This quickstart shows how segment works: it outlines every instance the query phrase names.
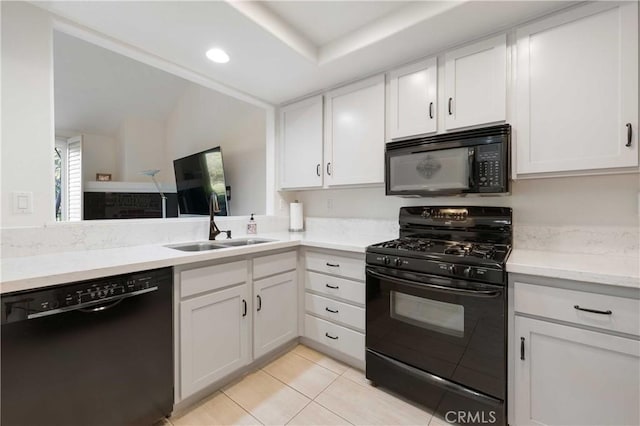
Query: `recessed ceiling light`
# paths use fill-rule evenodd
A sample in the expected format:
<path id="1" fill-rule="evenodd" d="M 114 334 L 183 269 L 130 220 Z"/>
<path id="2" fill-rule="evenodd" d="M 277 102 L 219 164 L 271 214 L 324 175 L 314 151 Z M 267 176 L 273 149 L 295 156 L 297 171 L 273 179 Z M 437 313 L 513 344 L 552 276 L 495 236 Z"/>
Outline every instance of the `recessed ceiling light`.
<path id="1" fill-rule="evenodd" d="M 209 50 L 206 53 L 207 58 L 214 62 L 219 63 L 225 63 L 229 62 L 229 55 L 223 50 L 219 48 L 213 48 Z"/>

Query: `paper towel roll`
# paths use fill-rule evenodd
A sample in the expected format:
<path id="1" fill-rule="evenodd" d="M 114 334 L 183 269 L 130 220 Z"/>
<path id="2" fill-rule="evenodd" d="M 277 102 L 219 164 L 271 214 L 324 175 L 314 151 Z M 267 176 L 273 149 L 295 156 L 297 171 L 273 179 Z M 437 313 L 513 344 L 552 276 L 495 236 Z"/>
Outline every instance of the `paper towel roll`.
<path id="1" fill-rule="evenodd" d="M 303 204 L 296 201 L 290 204 L 290 225 L 289 230 L 296 232 L 303 231 Z"/>

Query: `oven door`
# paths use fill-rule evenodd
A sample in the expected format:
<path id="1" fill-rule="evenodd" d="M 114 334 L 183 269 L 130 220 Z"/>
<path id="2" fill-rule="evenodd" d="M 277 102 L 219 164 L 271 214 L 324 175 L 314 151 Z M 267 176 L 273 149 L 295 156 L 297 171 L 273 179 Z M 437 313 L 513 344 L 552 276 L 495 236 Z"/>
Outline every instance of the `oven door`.
<path id="1" fill-rule="evenodd" d="M 367 267 L 366 276 L 366 349 L 391 360 L 405 364 L 418 371 L 425 372 L 444 383 L 457 384 L 476 391 L 481 398 L 485 394 L 490 402 L 493 398 L 504 402 L 506 390 L 506 324 L 505 319 L 506 287 L 377 267 Z"/>

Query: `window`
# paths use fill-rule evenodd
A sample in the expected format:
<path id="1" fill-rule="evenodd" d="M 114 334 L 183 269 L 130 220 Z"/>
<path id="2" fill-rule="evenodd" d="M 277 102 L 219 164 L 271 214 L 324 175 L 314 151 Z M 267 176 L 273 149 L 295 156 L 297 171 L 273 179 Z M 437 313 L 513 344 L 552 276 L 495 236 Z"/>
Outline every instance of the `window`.
<path id="1" fill-rule="evenodd" d="M 83 198 L 82 187 L 82 137 L 78 136 L 69 139 L 57 138 L 55 143 L 54 156 L 54 174 L 55 180 L 54 184 L 55 192 L 55 216 L 57 221 L 78 221 L 82 219 Z"/>

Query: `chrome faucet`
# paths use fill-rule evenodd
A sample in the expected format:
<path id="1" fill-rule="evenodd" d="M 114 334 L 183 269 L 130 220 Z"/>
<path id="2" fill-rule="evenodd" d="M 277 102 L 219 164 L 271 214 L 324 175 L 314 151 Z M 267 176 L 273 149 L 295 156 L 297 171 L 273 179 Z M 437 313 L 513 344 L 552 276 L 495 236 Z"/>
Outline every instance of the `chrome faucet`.
<path id="1" fill-rule="evenodd" d="M 217 226 L 214 219 L 215 213 L 221 211 L 218 203 L 217 196 L 215 192 L 213 192 L 210 197 L 209 204 L 210 215 L 209 236 L 209 240 L 215 240 L 216 236 L 224 232 L 227 234 L 227 239 L 231 239 L 231 230 L 221 231 Z"/>

